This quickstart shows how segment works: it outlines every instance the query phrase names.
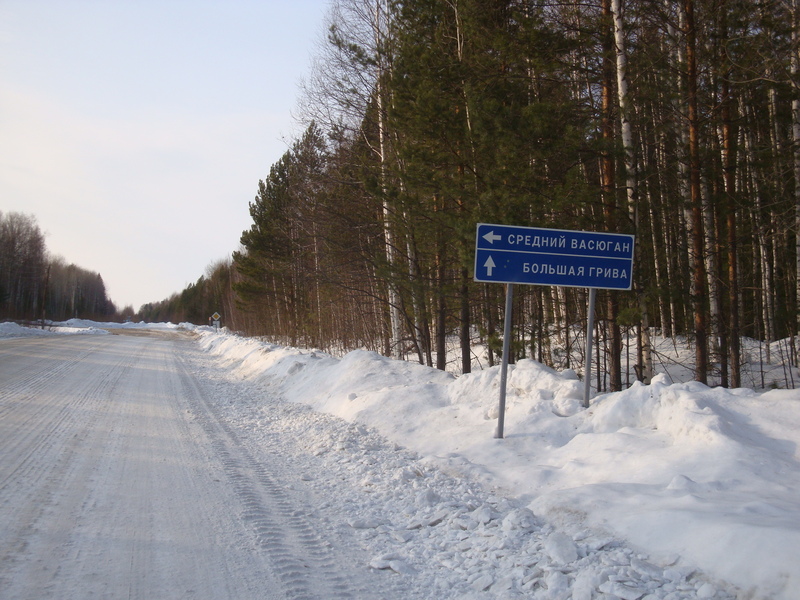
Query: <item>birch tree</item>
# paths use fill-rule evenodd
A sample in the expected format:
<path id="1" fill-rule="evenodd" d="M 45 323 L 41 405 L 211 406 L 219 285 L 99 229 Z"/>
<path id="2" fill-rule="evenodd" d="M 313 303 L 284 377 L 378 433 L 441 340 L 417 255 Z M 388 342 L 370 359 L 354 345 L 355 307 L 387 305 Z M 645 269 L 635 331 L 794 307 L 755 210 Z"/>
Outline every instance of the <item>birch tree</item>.
<path id="1" fill-rule="evenodd" d="M 616 59 L 617 88 L 621 137 L 623 147 L 626 182 L 627 206 L 637 239 L 635 278 L 635 285 L 639 308 L 641 315 L 639 364 L 641 369 L 640 378 L 648 384 L 654 373 L 651 347 L 649 309 L 641 282 L 644 266 L 642 258 L 639 224 L 639 204 L 638 173 L 631 119 L 632 108 L 628 88 L 628 78 L 627 71 L 628 59 L 626 50 L 622 0 L 611 0 L 610 8 L 614 25 L 614 47 Z"/>

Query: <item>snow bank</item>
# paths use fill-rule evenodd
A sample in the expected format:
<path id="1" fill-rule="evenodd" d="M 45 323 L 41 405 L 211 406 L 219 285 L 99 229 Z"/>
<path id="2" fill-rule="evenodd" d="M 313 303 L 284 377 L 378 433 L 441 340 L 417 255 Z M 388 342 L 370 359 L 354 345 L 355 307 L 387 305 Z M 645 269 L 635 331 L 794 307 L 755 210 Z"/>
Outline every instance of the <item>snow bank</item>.
<path id="1" fill-rule="evenodd" d="M 674 384 L 661 374 L 648 386 L 637 383 L 626 391 L 597 397 L 587 411 L 581 407 L 582 385 L 572 371 L 557 372 L 529 359 L 510 366 L 505 440 L 493 439 L 498 411 L 499 366 L 456 378 L 436 370 L 358 350 L 338 360 L 321 352 L 279 347 L 229 335 L 199 331 L 201 346 L 226 364 L 235 376 L 257 383 L 266 392 L 376 429 L 387 438 L 417 452 L 450 473 L 468 476 L 518 499 L 571 535 L 587 527 L 621 537 L 664 564 L 688 564 L 737 585 L 754 597 L 790 600 L 800 595 L 800 391 L 777 390 L 759 394 L 747 389 L 713 389 L 695 382 Z M 556 555 L 570 548 L 554 538 L 550 552 Z"/>
<path id="2" fill-rule="evenodd" d="M 194 325 L 184 323 L 184 324 L 177 325 L 170 323 L 148 323 L 143 321 L 139 322 L 126 322 L 122 323 L 114 322 L 98 322 L 89 320 L 73 318 L 66 321 L 53 323 L 53 325 L 62 328 L 90 328 L 113 329 L 142 329 L 165 330 L 173 330 L 179 328 L 195 328 Z"/>
<path id="3" fill-rule="evenodd" d="M 46 330 L 39 327 L 31 327 L 21 326 L 12 322 L 6 323 L 0 323 L 0 338 L 24 337 L 53 335 L 64 334 L 88 334 L 92 335 L 97 334 L 108 334 L 106 330 L 96 327 L 95 324 L 83 326 L 73 325 L 75 324 L 61 326 L 49 323 Z"/>
<path id="4" fill-rule="evenodd" d="M 124 323 L 110 322 L 99 322 L 82 319 L 70 319 L 62 322 L 46 322 L 47 328 L 21 326 L 12 322 L 0 323 L 0 338 L 23 337 L 60 334 L 65 335 L 75 334 L 86 335 L 103 335 L 108 334 L 110 329 L 131 329 L 168 330 L 183 329 L 193 331 L 214 331 L 208 327 L 198 327 L 192 324 L 186 323 L 177 324 L 165 323 L 128 322 Z"/>
<path id="5" fill-rule="evenodd" d="M 33 336 L 50 335 L 53 333 L 52 332 L 38 328 L 24 327 L 12 322 L 6 322 L 4 323 L 0 323 L 0 338 L 21 337 Z"/>

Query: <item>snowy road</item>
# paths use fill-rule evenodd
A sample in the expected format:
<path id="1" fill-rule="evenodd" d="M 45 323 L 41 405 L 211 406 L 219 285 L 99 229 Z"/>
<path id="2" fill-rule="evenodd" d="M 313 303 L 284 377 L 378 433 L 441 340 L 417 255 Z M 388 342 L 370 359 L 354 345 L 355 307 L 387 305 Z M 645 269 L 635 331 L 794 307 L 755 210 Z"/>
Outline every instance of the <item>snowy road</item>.
<path id="1" fill-rule="evenodd" d="M 734 588 L 674 559 L 656 561 L 602 530 L 588 528 L 568 510 L 549 523 L 537 517 L 521 502 L 465 476 L 466 459 L 452 455 L 453 467 L 399 446 L 370 428 L 286 399 L 282 386 L 290 378 L 336 363 L 311 351 L 265 378 L 245 377 L 226 361 L 203 350 L 186 331 L 163 330 L 115 330 L 117 335 L 51 335 L 0 340 L 0 599 L 22 599 L 149 598 L 420 600 L 534 599 L 539 600 L 730 600 L 740 595 Z M 350 385 L 375 377 L 372 355 L 355 353 L 350 359 L 360 365 Z M 316 375 L 307 377 L 307 395 L 329 392 L 337 379 Z M 244 352 L 258 362 L 283 351 L 243 345 Z M 382 369 L 406 369 L 407 365 L 381 362 Z M 348 402 L 355 402 L 359 395 L 351 390 Z"/>
<path id="2" fill-rule="evenodd" d="M 293 468 L 282 455 L 257 461 L 216 413 L 206 384 L 193 374 L 185 359 L 193 344 L 179 333 L 145 335 L 107 335 L 14 339 L 0 346 L 0 598 L 21 598 L 318 598 L 357 597 L 371 574 L 332 539 L 322 538 L 310 517 L 314 509 L 281 478 Z"/>

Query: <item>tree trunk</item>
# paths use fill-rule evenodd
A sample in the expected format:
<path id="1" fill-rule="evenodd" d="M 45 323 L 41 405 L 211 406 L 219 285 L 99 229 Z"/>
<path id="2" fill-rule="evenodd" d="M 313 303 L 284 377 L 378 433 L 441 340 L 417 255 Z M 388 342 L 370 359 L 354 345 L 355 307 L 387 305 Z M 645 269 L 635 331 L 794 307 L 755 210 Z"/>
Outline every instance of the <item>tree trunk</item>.
<path id="1" fill-rule="evenodd" d="M 471 373 L 471 348 L 469 294 L 469 274 L 467 269 L 463 269 L 461 276 L 462 281 L 459 292 L 460 300 L 460 338 L 462 373 Z M 469 158 L 473 180 L 472 186 L 477 197 L 477 181 L 478 173 L 472 121 L 467 81 L 462 78 L 461 83 L 467 140 L 469 148 Z M 453 11 L 456 29 L 456 41 L 458 62 L 463 64 L 465 60 L 464 51 L 465 33 L 459 8 L 458 1 L 450 2 Z M 465 219 L 468 219 L 465 201 L 463 197 L 459 201 L 459 212 L 463 214 Z M 459 167 L 459 177 L 463 180 L 466 176 L 463 162 Z M 469 248 L 465 248 L 466 252 L 469 253 Z M 466 160 L 462 155 L 461 161 Z"/>
<path id="2" fill-rule="evenodd" d="M 723 51 L 726 67 L 721 82 L 722 153 L 723 171 L 723 180 L 726 197 L 727 260 L 728 314 L 728 344 L 729 386 L 736 388 L 741 387 L 741 376 L 740 365 L 741 361 L 740 340 L 739 308 L 738 259 L 737 211 L 735 198 L 736 182 L 736 166 L 735 145 L 736 135 L 733 129 L 733 100 L 730 93 L 729 70 L 730 61 L 727 56 L 726 48 L 723 43 Z M 726 7 L 722 7 L 722 39 L 727 40 L 727 17 L 725 13 Z"/>
<path id="3" fill-rule="evenodd" d="M 447 330 L 446 326 L 447 316 L 447 309 L 446 296 L 442 288 L 444 283 L 446 270 L 445 271 L 444 257 L 441 255 L 437 257 L 437 279 L 439 283 L 439 288 L 436 293 L 437 302 L 436 315 L 436 368 L 445 372 L 447 363 L 446 348 L 446 338 Z"/>
<path id="4" fill-rule="evenodd" d="M 383 33 L 383 18 L 380 0 L 375 3 L 375 26 L 376 70 L 376 92 L 379 144 L 379 150 L 384 236 L 386 259 L 391 274 L 387 284 L 390 326 L 391 331 L 390 346 L 391 358 L 402 359 L 402 319 L 400 295 L 394 278 L 400 275 L 394 273 L 398 260 L 391 219 L 391 208 L 388 203 L 388 197 L 386 181 L 387 176 L 386 172 L 387 166 L 384 97 L 384 80 L 386 76 L 386 68 L 382 61 Z"/>
<path id="5" fill-rule="evenodd" d="M 800 0 L 792 0 L 792 15 L 793 19 L 792 36 L 791 72 L 794 88 L 794 96 L 792 102 L 792 137 L 794 144 L 793 160 L 795 205 L 795 247 L 796 299 L 795 303 L 796 319 L 796 332 L 800 333 L 800 84 L 798 80 L 800 76 Z"/>
<path id="6" fill-rule="evenodd" d="M 614 164 L 612 149 L 614 141 L 613 111 L 614 57 L 612 31 L 604 27 L 603 45 L 602 115 L 601 120 L 603 146 L 600 169 L 603 204 L 608 231 L 616 231 L 616 215 L 617 207 L 615 189 Z M 607 312 L 609 343 L 609 371 L 611 392 L 622 390 L 621 375 L 621 333 L 617 319 L 619 307 L 616 293 L 610 291 L 607 295 Z M 603 0 L 603 12 L 606 22 L 611 23 L 611 0 Z"/>
<path id="7" fill-rule="evenodd" d="M 469 273 L 467 269 L 462 269 L 461 276 L 460 305 L 460 330 L 461 368 L 462 374 L 471 373 L 471 344 L 470 333 L 471 325 L 469 295 Z"/>
<path id="8" fill-rule="evenodd" d="M 701 190 L 705 233 L 705 267 L 708 278 L 707 282 L 709 297 L 709 303 L 711 334 L 711 346 L 714 356 L 718 357 L 722 364 L 724 373 L 722 377 L 721 385 L 727 386 L 727 355 L 722 357 L 722 353 L 725 348 L 722 318 L 722 296 L 720 288 L 721 275 L 719 271 L 718 250 L 717 238 L 713 213 L 707 185 Z"/>
<path id="9" fill-rule="evenodd" d="M 699 120 L 697 90 L 696 33 L 694 14 L 694 0 L 684 0 L 686 64 L 686 81 L 689 154 L 689 181 L 691 224 L 692 299 L 694 316 L 696 380 L 707 384 L 708 366 L 706 299 L 706 273 L 704 257 L 705 241 L 701 192 L 699 144 Z"/>
<path id="10" fill-rule="evenodd" d="M 628 91 L 627 58 L 621 0 L 611 0 L 611 10 L 614 22 L 614 33 L 617 74 L 617 85 L 621 132 L 624 154 L 627 198 L 629 215 L 633 223 L 636 236 L 636 245 L 640 246 L 639 235 L 639 212 L 638 175 L 635 157 L 633 134 L 630 119 L 631 108 Z M 642 326 L 639 341 L 641 363 L 638 365 L 637 374 L 638 378 L 648 384 L 653 375 L 649 311 L 641 280 L 644 276 L 641 251 L 638 247 L 634 253 L 637 264 L 634 277 L 634 285 L 640 310 Z"/>

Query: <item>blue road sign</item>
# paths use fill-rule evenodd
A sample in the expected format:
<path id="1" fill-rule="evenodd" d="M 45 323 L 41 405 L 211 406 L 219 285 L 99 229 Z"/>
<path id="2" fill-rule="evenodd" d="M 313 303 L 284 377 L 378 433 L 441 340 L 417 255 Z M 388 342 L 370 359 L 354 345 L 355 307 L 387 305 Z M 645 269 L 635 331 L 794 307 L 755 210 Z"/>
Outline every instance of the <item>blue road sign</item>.
<path id="1" fill-rule="evenodd" d="M 477 228 L 474 280 L 482 282 L 509 283 L 626 290 L 631 289 L 632 281 L 634 235 L 523 227 L 478 223 Z"/>

